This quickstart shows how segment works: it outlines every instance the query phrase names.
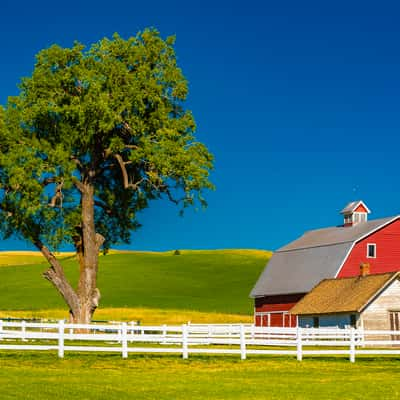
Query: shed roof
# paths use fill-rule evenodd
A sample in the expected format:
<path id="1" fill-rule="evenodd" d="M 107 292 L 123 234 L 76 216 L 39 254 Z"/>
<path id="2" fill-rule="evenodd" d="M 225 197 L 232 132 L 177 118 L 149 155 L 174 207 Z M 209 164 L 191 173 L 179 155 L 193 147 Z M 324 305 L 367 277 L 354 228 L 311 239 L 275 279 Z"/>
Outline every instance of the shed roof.
<path id="1" fill-rule="evenodd" d="M 356 242 L 389 224 L 400 217 L 394 216 L 365 222 L 349 227 L 333 227 L 315 230 L 307 232 L 301 237 L 277 250 L 268 263 L 250 294 L 251 297 L 284 294 L 307 293 L 319 282 L 323 279 L 334 278 L 345 260 L 352 247 Z"/>
<path id="2" fill-rule="evenodd" d="M 356 277 L 335 279 L 326 279 L 322 281 L 293 307 L 290 312 L 296 315 L 307 315 L 326 314 L 346 312 L 360 312 L 390 283 L 400 275 L 397 271 L 391 273 L 377 274 L 360 277 Z"/>

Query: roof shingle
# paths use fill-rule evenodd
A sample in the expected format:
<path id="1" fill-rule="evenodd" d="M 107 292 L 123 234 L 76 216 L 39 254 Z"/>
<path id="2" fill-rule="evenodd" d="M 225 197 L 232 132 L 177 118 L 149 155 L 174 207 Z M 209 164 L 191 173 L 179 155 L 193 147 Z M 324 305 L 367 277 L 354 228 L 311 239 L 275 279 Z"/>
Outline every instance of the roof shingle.
<path id="1" fill-rule="evenodd" d="M 290 310 L 291 313 L 297 315 L 310 315 L 349 312 L 361 312 L 364 307 L 368 304 L 373 297 L 397 276 L 398 278 L 399 272 L 393 272 L 391 273 L 378 274 L 361 277 L 357 277 L 334 279 L 326 279 L 322 281 Z"/>

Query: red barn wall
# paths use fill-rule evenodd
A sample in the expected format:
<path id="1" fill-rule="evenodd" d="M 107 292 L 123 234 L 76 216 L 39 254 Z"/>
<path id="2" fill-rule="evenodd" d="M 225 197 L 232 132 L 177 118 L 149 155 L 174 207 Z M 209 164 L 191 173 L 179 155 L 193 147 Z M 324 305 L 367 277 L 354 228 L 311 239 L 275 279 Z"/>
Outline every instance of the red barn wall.
<path id="1" fill-rule="evenodd" d="M 362 240 L 355 245 L 340 271 L 337 278 L 356 276 L 360 274 L 360 263 L 367 262 L 370 264 L 370 273 L 374 274 L 387 272 L 400 271 L 400 218 L 389 225 L 381 229 Z M 367 258 L 367 243 L 376 243 L 376 258 Z"/>
<path id="2" fill-rule="evenodd" d="M 278 327 L 287 326 L 296 327 L 296 316 L 286 314 L 305 294 L 291 294 L 289 295 L 281 295 L 260 297 L 255 299 L 255 322 L 256 326 L 268 326 Z M 268 315 L 256 315 L 261 312 L 262 313 L 270 313 L 269 320 L 269 325 L 268 323 Z"/>

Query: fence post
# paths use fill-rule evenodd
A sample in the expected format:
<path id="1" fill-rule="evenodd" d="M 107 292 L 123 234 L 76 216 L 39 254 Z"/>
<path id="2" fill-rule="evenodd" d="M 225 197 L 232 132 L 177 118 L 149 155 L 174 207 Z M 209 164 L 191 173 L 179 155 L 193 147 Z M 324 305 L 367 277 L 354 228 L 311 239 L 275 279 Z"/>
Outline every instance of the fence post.
<path id="1" fill-rule="evenodd" d="M 350 362 L 354 363 L 355 361 L 355 331 L 354 327 L 351 327 L 350 330 Z"/>
<path id="2" fill-rule="evenodd" d="M 22 341 L 26 341 L 26 322 L 24 319 L 21 323 L 21 337 Z"/>
<path id="3" fill-rule="evenodd" d="M 69 335 L 73 335 L 75 332 L 74 328 L 72 327 L 70 327 L 68 331 L 69 333 Z M 68 322 L 69 322 L 70 325 L 73 325 L 75 323 L 71 317 L 70 317 Z"/>
<path id="4" fill-rule="evenodd" d="M 122 329 L 118 328 L 118 343 L 121 343 L 122 345 Z"/>
<path id="5" fill-rule="evenodd" d="M 184 324 L 183 326 L 182 324 L 182 355 L 183 359 L 187 359 L 188 357 L 188 326 Z"/>
<path id="6" fill-rule="evenodd" d="M 245 329 L 243 324 L 241 324 L 240 327 L 240 346 L 241 356 L 241 360 L 245 360 L 246 358 L 246 344 Z"/>
<path id="7" fill-rule="evenodd" d="M 126 322 L 123 322 L 121 325 L 122 327 L 120 331 L 121 333 L 122 354 L 122 358 L 127 358 L 128 356 L 128 350 L 127 331 L 127 326 Z"/>
<path id="8" fill-rule="evenodd" d="M 130 330 L 131 338 L 130 343 L 132 343 L 134 334 L 135 334 L 135 323 L 136 322 L 132 321 L 130 323 Z"/>
<path id="9" fill-rule="evenodd" d="M 64 356 L 64 320 L 59 320 L 58 327 L 58 356 L 59 358 L 63 358 Z"/>
<path id="10" fill-rule="evenodd" d="M 0 320 L 0 340 L 2 340 L 2 336 L 1 335 L 3 332 L 3 320 Z"/>
<path id="11" fill-rule="evenodd" d="M 302 361 L 303 354 L 302 353 L 302 329 L 301 327 L 297 327 L 296 343 L 297 349 L 297 359 L 298 361 Z"/>
<path id="12" fill-rule="evenodd" d="M 166 344 L 167 328 L 168 327 L 164 324 L 162 327 L 162 332 L 163 342 L 161 343 Z"/>

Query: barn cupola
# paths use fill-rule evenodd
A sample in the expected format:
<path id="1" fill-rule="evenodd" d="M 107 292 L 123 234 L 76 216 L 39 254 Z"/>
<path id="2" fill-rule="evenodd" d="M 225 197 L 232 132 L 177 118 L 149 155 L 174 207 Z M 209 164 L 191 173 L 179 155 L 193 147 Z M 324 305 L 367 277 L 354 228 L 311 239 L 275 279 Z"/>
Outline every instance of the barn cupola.
<path id="1" fill-rule="evenodd" d="M 368 208 L 363 201 L 359 200 L 360 201 L 354 201 L 348 204 L 341 212 L 344 218 L 344 226 L 347 227 L 353 226 L 363 222 L 367 222 L 367 216 L 372 212 Z"/>

